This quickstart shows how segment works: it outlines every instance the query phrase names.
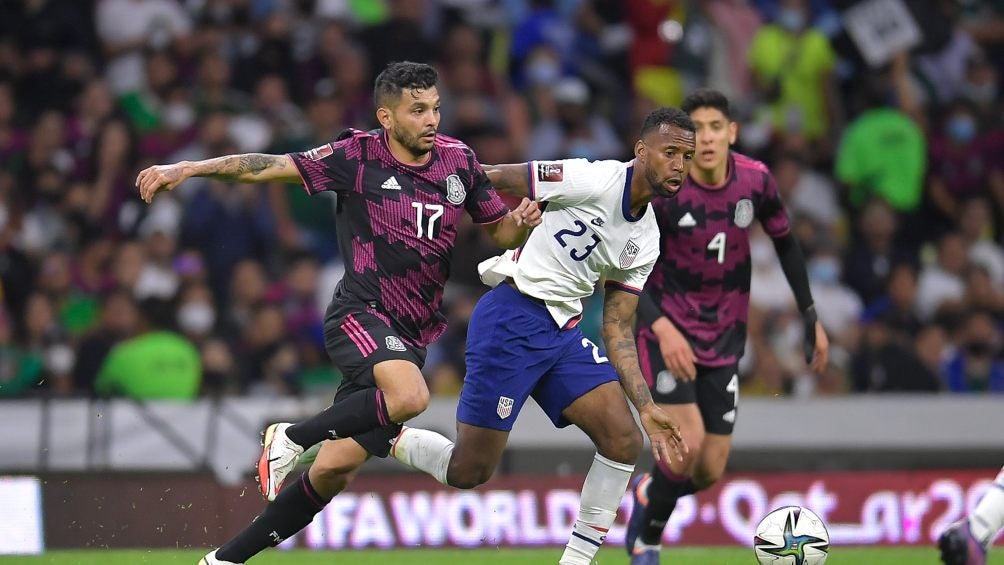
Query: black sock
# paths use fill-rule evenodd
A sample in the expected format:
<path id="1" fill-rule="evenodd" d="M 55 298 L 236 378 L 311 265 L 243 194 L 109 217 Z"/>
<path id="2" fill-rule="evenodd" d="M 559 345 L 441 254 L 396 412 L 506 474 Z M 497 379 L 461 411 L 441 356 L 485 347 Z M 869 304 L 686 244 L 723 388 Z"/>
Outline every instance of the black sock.
<path id="1" fill-rule="evenodd" d="M 392 424 L 388 414 L 383 392 L 375 387 L 354 392 L 311 418 L 295 424 L 286 429 L 286 435 L 290 440 L 306 449 L 325 440 L 351 437 L 373 429 L 380 428 Z"/>
<path id="2" fill-rule="evenodd" d="M 311 485 L 306 471 L 297 481 L 281 491 L 274 502 L 269 503 L 263 512 L 248 525 L 243 531 L 219 548 L 216 555 L 219 559 L 236 563 L 243 563 L 266 548 L 275 546 L 307 526 L 313 518 L 329 501 L 322 498 Z"/>
<path id="3" fill-rule="evenodd" d="M 669 479 L 657 466 L 651 471 L 652 479 L 648 486 L 647 494 L 649 502 L 645 510 L 644 521 L 639 537 L 645 545 L 660 545 L 663 532 L 666 524 L 676 505 L 678 499 L 686 495 L 694 493 L 696 490 L 691 480 L 677 481 Z"/>

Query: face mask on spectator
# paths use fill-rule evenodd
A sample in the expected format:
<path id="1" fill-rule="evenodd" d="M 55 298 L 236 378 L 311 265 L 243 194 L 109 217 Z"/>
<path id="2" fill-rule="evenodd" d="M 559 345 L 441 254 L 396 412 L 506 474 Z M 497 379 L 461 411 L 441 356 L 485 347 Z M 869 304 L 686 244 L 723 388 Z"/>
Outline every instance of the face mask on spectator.
<path id="1" fill-rule="evenodd" d="M 165 108 L 163 115 L 163 119 L 166 126 L 170 129 L 176 131 L 186 129 L 194 123 L 195 118 L 195 114 L 193 110 L 189 105 L 182 103 L 172 103 Z"/>
<path id="2" fill-rule="evenodd" d="M 812 280 L 824 284 L 833 284 L 838 281 L 841 274 L 839 260 L 835 257 L 824 257 L 811 260 L 808 266 L 809 275 Z"/>
<path id="3" fill-rule="evenodd" d="M 784 8 L 778 12 L 777 24 L 789 31 L 794 32 L 802 30 L 805 26 L 806 22 L 806 16 L 800 9 Z"/>
<path id="4" fill-rule="evenodd" d="M 559 65 L 554 61 L 547 57 L 538 57 L 529 63 L 526 71 L 527 77 L 530 83 L 536 85 L 543 85 L 552 84 L 558 80 L 561 71 Z"/>
<path id="5" fill-rule="evenodd" d="M 975 137 L 976 133 L 976 124 L 974 118 L 968 115 L 963 114 L 954 116 L 948 121 L 947 128 L 947 133 L 953 140 L 959 143 L 967 143 Z"/>
<path id="6" fill-rule="evenodd" d="M 178 311 L 177 318 L 177 322 L 180 329 L 185 333 L 198 334 L 203 334 L 208 333 L 215 323 L 215 312 L 211 306 L 202 302 L 192 302 L 181 306 Z"/>

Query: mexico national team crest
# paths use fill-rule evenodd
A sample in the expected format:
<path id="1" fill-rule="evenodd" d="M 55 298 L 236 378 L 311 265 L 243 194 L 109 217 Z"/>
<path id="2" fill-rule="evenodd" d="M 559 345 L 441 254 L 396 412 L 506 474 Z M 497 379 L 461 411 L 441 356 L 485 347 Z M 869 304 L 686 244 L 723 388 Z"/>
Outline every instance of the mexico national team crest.
<path id="1" fill-rule="evenodd" d="M 463 203 L 466 197 L 466 192 L 462 182 L 458 176 L 454 174 L 448 176 L 446 180 L 447 190 L 447 200 L 454 205 L 459 205 Z"/>
<path id="2" fill-rule="evenodd" d="M 497 409 L 497 413 L 500 418 L 505 419 L 511 415 L 512 409 L 514 404 L 514 400 L 512 398 L 501 396 L 498 403 Z"/>
<path id="3" fill-rule="evenodd" d="M 386 336 L 385 341 L 386 346 L 389 350 L 401 352 L 406 351 L 406 348 L 403 342 L 396 336 Z"/>
<path id="4" fill-rule="evenodd" d="M 742 199 L 737 202 L 735 209 L 734 224 L 741 228 L 746 228 L 751 224 L 754 216 L 753 204 L 750 199 Z"/>
<path id="5" fill-rule="evenodd" d="M 631 266 L 640 250 L 639 246 L 631 240 L 629 240 L 622 251 L 619 257 L 619 265 L 621 269 L 625 269 Z"/>

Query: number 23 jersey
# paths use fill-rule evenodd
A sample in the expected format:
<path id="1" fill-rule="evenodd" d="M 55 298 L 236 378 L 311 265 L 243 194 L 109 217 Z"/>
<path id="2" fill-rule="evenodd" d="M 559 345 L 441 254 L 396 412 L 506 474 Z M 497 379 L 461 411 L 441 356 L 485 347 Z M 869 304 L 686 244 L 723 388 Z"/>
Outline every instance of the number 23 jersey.
<path id="1" fill-rule="evenodd" d="M 535 228 L 522 247 L 483 262 L 479 267 L 483 282 L 494 287 L 507 277 L 513 278 L 521 293 L 544 301 L 559 327 L 569 327 L 577 322 L 582 310 L 581 299 L 592 295 L 598 279 L 604 278 L 608 287 L 640 294 L 659 254 L 659 232 L 651 205 L 646 205 L 637 216 L 632 215 L 630 207 L 633 164 L 610 160 L 591 162 L 580 158 L 557 161 L 534 161 L 527 164 L 531 199 L 547 204 L 540 225 Z"/>

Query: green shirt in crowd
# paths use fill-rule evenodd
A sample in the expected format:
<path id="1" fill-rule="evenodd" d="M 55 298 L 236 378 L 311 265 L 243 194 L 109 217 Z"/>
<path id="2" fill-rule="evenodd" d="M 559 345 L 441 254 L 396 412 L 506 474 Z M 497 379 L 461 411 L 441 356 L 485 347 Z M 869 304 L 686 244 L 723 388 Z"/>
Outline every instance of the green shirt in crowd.
<path id="1" fill-rule="evenodd" d="M 882 198 L 896 210 L 910 212 L 916 210 L 923 196 L 923 185 L 927 162 L 926 143 L 923 133 L 917 124 L 904 113 L 892 108 L 880 108 L 865 112 L 847 127 L 836 156 L 835 176 L 850 187 L 850 202 L 856 206 L 863 206 L 873 195 Z"/>
<path id="2" fill-rule="evenodd" d="M 115 346 L 105 360 L 94 385 L 98 394 L 109 396 L 123 396 L 139 400 L 170 399 L 182 400 L 195 398 L 199 390 L 201 378 L 201 365 L 198 351 L 193 344 L 179 334 L 165 331 L 156 331 L 134 337 Z"/>

